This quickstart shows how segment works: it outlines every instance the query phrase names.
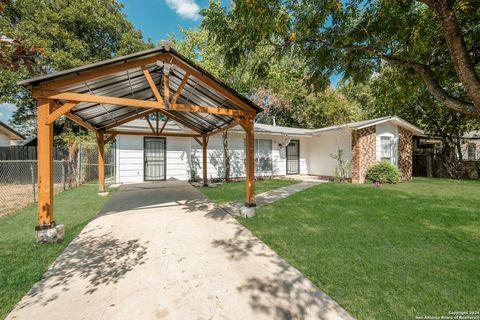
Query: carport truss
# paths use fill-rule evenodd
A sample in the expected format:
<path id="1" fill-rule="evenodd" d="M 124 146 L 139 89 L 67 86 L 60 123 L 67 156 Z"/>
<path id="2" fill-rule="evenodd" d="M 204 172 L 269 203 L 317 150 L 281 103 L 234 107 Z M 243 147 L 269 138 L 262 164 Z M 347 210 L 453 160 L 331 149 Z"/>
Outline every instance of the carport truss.
<path id="1" fill-rule="evenodd" d="M 203 182 L 207 185 L 207 146 L 209 137 L 238 125 L 242 126 L 245 131 L 246 163 L 246 206 L 255 207 L 254 186 L 254 118 L 262 109 L 175 51 L 167 46 L 157 48 L 27 80 L 18 84 L 30 89 L 37 102 L 38 172 L 38 221 L 37 230 L 47 230 L 55 226 L 53 204 L 53 122 L 63 115 L 76 123 L 96 133 L 98 144 L 98 163 L 99 193 L 105 193 L 104 156 L 104 144 L 119 134 L 153 136 L 179 136 L 192 137 L 203 146 Z M 149 126 L 143 131 L 122 131 L 115 128 L 138 118 L 145 118 Z M 173 121 L 191 131 L 187 133 L 169 132 L 165 130 L 166 121 Z M 159 116 L 164 118 L 164 125 L 159 127 Z M 151 114 L 157 114 L 154 119 L 149 118 Z"/>

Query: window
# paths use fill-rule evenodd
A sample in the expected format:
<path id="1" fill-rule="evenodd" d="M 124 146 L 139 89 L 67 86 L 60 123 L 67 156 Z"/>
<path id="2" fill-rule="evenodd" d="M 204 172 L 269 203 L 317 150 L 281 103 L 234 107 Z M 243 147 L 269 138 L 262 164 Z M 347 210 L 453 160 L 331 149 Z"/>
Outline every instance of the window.
<path id="1" fill-rule="evenodd" d="M 476 144 L 472 143 L 469 143 L 467 148 L 468 154 L 468 160 L 471 161 L 475 161 L 476 159 Z"/>
<path id="2" fill-rule="evenodd" d="M 381 146 L 380 154 L 380 158 L 382 161 L 386 161 L 391 162 L 392 158 L 392 137 L 388 137 L 382 136 L 380 141 L 381 143 L 380 148 Z"/>
<path id="3" fill-rule="evenodd" d="M 270 173 L 273 171 L 272 156 L 272 140 L 262 139 L 255 139 L 254 142 L 255 154 L 254 158 L 255 164 L 255 172 L 265 172 Z"/>

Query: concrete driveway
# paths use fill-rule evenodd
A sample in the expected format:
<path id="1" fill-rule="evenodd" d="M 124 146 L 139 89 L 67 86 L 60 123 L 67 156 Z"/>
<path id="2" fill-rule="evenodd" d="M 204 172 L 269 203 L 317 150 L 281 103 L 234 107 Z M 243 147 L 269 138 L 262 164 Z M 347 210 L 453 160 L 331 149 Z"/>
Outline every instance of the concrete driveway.
<path id="1" fill-rule="evenodd" d="M 351 319 L 349 314 L 256 238 L 233 218 L 220 209 L 216 209 L 201 193 L 185 182 L 170 181 L 166 182 L 122 186 L 107 204 L 98 217 L 90 223 L 57 260 L 39 283 L 35 285 L 6 319 L 260 319 Z"/>

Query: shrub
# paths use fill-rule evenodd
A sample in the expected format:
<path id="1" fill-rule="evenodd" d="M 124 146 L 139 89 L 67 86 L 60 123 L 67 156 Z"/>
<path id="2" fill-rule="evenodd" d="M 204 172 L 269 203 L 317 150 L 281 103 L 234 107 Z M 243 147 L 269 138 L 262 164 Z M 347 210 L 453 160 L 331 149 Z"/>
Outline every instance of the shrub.
<path id="1" fill-rule="evenodd" d="M 367 181 L 374 183 L 378 181 L 378 182 L 383 183 L 395 183 L 399 182 L 401 175 L 400 170 L 394 165 L 389 162 L 385 161 L 381 161 L 369 167 L 366 177 Z"/>

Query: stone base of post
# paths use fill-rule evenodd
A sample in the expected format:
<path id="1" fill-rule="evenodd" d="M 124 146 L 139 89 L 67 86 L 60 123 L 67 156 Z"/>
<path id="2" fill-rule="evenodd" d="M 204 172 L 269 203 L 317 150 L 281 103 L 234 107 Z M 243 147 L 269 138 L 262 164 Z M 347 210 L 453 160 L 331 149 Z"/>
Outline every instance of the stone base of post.
<path id="1" fill-rule="evenodd" d="M 104 191 L 102 192 L 98 192 L 97 194 L 102 197 L 105 197 L 109 195 L 109 192 Z"/>
<path id="2" fill-rule="evenodd" d="M 64 239 L 65 230 L 65 226 L 62 224 L 57 225 L 54 221 L 53 223 L 46 225 L 38 225 L 35 227 L 36 235 L 36 239 L 37 243 L 48 244 L 57 243 L 61 243 Z"/>
<path id="3" fill-rule="evenodd" d="M 250 204 L 246 203 L 245 206 L 241 207 L 240 212 L 241 216 L 245 218 L 254 218 L 252 217 L 256 216 L 256 204 Z"/>

